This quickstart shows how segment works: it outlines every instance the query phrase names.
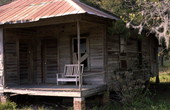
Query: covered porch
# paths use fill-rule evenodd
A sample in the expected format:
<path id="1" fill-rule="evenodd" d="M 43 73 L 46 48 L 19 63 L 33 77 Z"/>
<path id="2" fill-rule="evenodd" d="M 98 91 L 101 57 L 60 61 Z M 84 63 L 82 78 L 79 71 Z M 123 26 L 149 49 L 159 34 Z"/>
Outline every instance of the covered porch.
<path id="1" fill-rule="evenodd" d="M 73 97 L 69 93 L 73 94 L 77 97 L 82 96 L 86 96 L 106 90 L 105 86 L 106 86 L 105 59 L 105 39 L 106 35 L 105 26 L 100 20 L 94 23 L 92 19 L 86 16 L 84 16 L 82 20 L 80 20 L 81 16 L 70 16 L 70 22 L 64 20 L 69 18 L 68 17 L 64 17 L 57 22 L 56 21 L 48 25 L 45 23 L 54 20 L 53 18 L 46 21 L 42 20 L 38 21 L 43 23 L 37 25 L 29 23 L 27 25 L 23 24 L 14 25 L 9 27 L 6 25 L 4 29 L 4 53 L 5 71 L 4 78 L 5 76 L 4 87 L 4 92 L 8 93 L 9 92 L 19 94 L 23 94 L 36 95 L 36 91 L 40 91 L 43 93 L 40 95 L 45 95 L 46 92 L 52 95 L 57 96 L 56 94 L 63 94 L 67 97 Z M 80 74 L 80 79 L 78 87 L 73 83 L 67 82 L 63 84 L 56 85 L 56 73 L 63 73 L 65 64 L 84 64 L 84 70 L 83 74 Z M 60 90 L 68 92 L 68 94 L 66 94 Z M 53 93 L 55 90 L 55 94 L 51 94 L 51 90 Z M 77 17 L 76 21 L 74 17 Z M 95 16 L 92 17 L 96 18 Z"/>

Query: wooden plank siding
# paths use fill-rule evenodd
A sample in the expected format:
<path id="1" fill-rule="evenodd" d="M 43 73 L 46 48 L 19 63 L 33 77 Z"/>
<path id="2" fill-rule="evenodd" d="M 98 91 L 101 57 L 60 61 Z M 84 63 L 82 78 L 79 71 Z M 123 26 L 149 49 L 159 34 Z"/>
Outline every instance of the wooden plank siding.
<path id="1" fill-rule="evenodd" d="M 6 85 L 17 85 L 19 83 L 18 80 L 19 82 L 18 77 L 19 77 L 18 74 L 18 65 L 17 50 L 17 41 L 15 40 L 9 40 L 7 41 L 6 39 L 5 44 L 5 81 Z"/>
<path id="2" fill-rule="evenodd" d="M 104 71 L 103 64 L 104 66 L 104 60 L 103 62 L 104 56 L 104 44 L 103 46 L 104 42 L 104 38 L 103 37 L 105 36 L 104 29 L 101 27 L 96 28 L 98 27 L 94 28 L 92 32 L 90 33 L 89 40 L 90 41 L 89 44 L 90 51 L 89 49 L 90 53 L 90 63 L 91 61 L 90 66 L 91 68 L 89 69 L 99 71 Z"/>
<path id="3" fill-rule="evenodd" d="M 150 66 L 151 64 L 150 70 L 151 68 L 151 75 L 153 76 L 157 76 L 159 71 L 158 62 L 158 47 L 157 49 L 158 45 L 158 40 L 154 37 L 152 36 L 149 41 L 150 41 L 149 45 L 150 43 L 150 64 L 151 62 Z"/>
<path id="4" fill-rule="evenodd" d="M 5 57 L 5 79 L 6 85 L 19 85 L 23 81 L 20 81 L 21 78 L 19 77 L 22 77 L 24 81 L 23 80 L 24 84 L 25 82 L 30 83 L 31 81 L 31 76 L 26 76 L 30 78 L 27 78 L 25 77 L 20 70 L 21 69 L 23 65 L 21 67 L 20 64 L 22 60 L 22 59 L 20 60 L 19 58 L 21 54 L 19 54 L 19 51 L 22 51 L 19 48 L 20 45 L 22 47 L 22 45 L 20 44 L 24 43 L 18 40 L 22 39 L 25 42 L 28 42 L 28 39 L 31 40 L 30 36 L 34 35 L 35 33 L 29 30 L 15 29 L 8 29 L 10 30 L 5 30 L 6 34 L 5 35 L 4 47 Z M 30 62 L 29 66 L 31 63 L 32 57 L 30 54 L 29 57 L 31 56 L 31 58 L 29 58 Z M 28 73 L 31 73 L 32 72 L 30 68 L 28 69 L 27 70 L 27 74 L 29 70 L 30 72 Z M 28 54 L 30 50 L 27 50 L 27 52 L 24 56 Z M 23 45 L 27 44 L 28 47 L 32 45 L 30 43 L 29 45 L 26 43 Z M 27 79 L 29 79 L 29 81 L 24 80 L 24 78 Z M 24 69 L 23 72 L 26 72 Z"/>
<path id="5" fill-rule="evenodd" d="M 73 62 L 72 49 L 72 39 L 76 37 L 76 23 L 66 23 L 64 24 L 46 26 L 31 28 L 6 29 L 7 34 L 5 40 L 5 56 L 6 72 L 5 70 L 6 78 L 6 82 L 7 86 L 11 86 L 16 85 L 27 83 L 31 84 L 50 83 L 56 84 L 56 80 L 55 73 L 62 73 L 64 69 L 64 64 L 70 64 Z M 96 71 L 94 73 L 104 71 L 104 40 L 105 33 L 103 25 L 97 24 L 80 22 L 80 29 L 81 37 L 86 37 L 88 41 L 88 58 L 89 66 L 87 70 L 90 74 L 90 71 Z M 104 72 L 102 74 L 92 75 L 84 77 L 84 84 L 104 84 Z M 25 56 L 22 56 L 22 54 L 29 54 L 29 58 Z"/>
<path id="6" fill-rule="evenodd" d="M 157 63 L 158 65 L 157 58 L 157 52 L 158 42 L 156 38 L 152 36 L 146 37 L 145 35 L 144 37 L 139 39 L 137 36 L 138 36 L 138 34 L 132 31 L 133 34 L 128 38 L 126 39 L 125 48 L 125 52 L 123 53 L 120 52 L 120 36 L 118 35 L 109 35 L 108 34 L 106 44 L 107 42 L 107 51 L 106 49 L 107 55 L 107 64 L 108 82 L 109 86 L 114 86 L 113 83 L 114 82 L 112 77 L 116 71 L 126 71 L 130 69 L 133 71 L 134 71 L 134 76 L 137 78 L 141 78 L 145 80 L 149 80 L 149 78 L 153 73 L 158 74 L 158 69 Z M 146 72 L 143 73 L 147 76 L 142 76 L 144 75 L 140 73 L 140 69 L 138 69 L 138 66 L 142 66 L 142 70 Z M 123 65 L 127 67 L 124 68 L 124 66 L 123 68 L 121 63 L 127 63 Z M 141 61 L 141 65 L 140 63 Z"/>
<path id="7" fill-rule="evenodd" d="M 107 38 L 107 42 L 106 40 L 107 46 L 107 51 L 106 49 L 107 55 L 107 75 L 108 79 L 106 80 L 108 80 L 108 84 L 111 86 L 112 86 L 111 84 L 113 80 L 112 81 L 112 76 L 115 70 L 120 68 L 119 55 L 119 36 L 115 35 L 108 35 Z"/>

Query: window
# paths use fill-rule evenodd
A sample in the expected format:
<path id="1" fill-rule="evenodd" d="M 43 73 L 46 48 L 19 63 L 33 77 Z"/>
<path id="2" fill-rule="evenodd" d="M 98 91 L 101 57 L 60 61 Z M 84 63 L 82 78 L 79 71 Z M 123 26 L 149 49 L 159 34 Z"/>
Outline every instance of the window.
<path id="1" fill-rule="evenodd" d="M 121 66 L 121 69 L 127 69 L 127 61 L 125 60 L 121 60 L 120 62 Z"/>
<path id="2" fill-rule="evenodd" d="M 138 49 L 138 55 L 139 65 L 142 65 L 142 41 L 140 40 L 139 39 L 137 43 Z"/>
<path id="3" fill-rule="evenodd" d="M 155 48 L 153 48 L 153 56 L 154 60 L 157 60 L 157 49 Z"/>
<path id="4" fill-rule="evenodd" d="M 125 38 L 124 37 L 120 37 L 120 53 L 125 53 L 125 46 L 126 42 L 125 44 Z"/>
<path id="5" fill-rule="evenodd" d="M 81 56 L 80 61 L 81 64 L 84 64 L 85 69 L 88 68 L 88 53 L 87 42 L 87 38 L 81 38 L 80 41 L 80 52 Z M 77 47 L 77 40 L 75 37 L 73 40 L 73 63 L 77 63 L 78 56 Z"/>
<path id="6" fill-rule="evenodd" d="M 127 68 L 127 62 L 125 50 L 126 42 L 124 37 L 120 37 L 120 68 L 124 70 L 128 69 Z"/>

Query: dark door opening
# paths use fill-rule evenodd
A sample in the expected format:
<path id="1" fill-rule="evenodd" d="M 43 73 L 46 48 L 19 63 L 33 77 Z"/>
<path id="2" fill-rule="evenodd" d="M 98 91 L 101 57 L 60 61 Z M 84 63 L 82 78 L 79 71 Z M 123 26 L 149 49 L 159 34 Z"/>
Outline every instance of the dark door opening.
<path id="1" fill-rule="evenodd" d="M 31 63 L 31 55 L 32 57 L 31 53 L 32 55 L 31 48 L 31 42 L 28 40 L 20 40 L 19 43 L 19 69 L 20 77 L 19 75 L 20 79 L 20 84 L 26 84 L 31 83 L 31 72 L 32 74 L 31 70 L 32 72 Z"/>
<path id="2" fill-rule="evenodd" d="M 55 39 L 49 39 L 47 40 L 42 40 L 42 49 L 41 47 L 42 53 L 42 82 L 45 83 L 56 83 L 56 75 L 58 66 L 57 63 L 57 40 Z"/>

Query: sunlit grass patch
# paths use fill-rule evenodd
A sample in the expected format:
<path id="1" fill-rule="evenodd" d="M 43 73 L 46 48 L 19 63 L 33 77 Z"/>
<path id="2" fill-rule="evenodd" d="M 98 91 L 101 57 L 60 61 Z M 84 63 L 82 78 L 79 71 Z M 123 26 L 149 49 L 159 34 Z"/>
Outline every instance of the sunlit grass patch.
<path id="1" fill-rule="evenodd" d="M 162 74 L 159 76 L 161 84 L 162 83 L 170 83 L 170 73 L 166 73 L 168 74 Z M 154 78 L 150 78 L 150 82 L 153 83 L 156 81 L 156 77 L 152 77 Z"/>

